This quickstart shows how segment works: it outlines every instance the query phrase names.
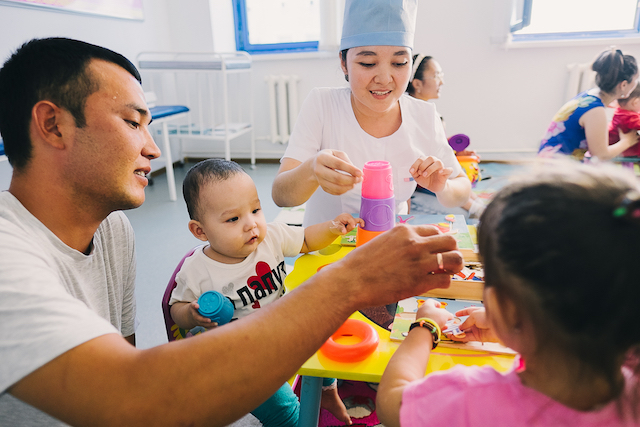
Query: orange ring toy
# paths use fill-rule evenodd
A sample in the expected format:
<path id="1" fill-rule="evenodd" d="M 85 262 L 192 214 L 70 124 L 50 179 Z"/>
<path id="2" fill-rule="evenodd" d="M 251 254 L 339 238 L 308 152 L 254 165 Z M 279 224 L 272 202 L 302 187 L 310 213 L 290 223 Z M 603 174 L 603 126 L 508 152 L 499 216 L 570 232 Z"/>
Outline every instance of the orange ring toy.
<path id="1" fill-rule="evenodd" d="M 379 337 L 373 326 L 361 320 L 353 319 L 347 319 L 343 325 L 321 346 L 320 352 L 330 359 L 340 362 L 356 362 L 364 360 L 376 349 L 379 342 Z M 362 340 L 358 343 L 350 345 L 340 344 L 335 341 L 341 337 L 349 337 L 354 336 Z"/>

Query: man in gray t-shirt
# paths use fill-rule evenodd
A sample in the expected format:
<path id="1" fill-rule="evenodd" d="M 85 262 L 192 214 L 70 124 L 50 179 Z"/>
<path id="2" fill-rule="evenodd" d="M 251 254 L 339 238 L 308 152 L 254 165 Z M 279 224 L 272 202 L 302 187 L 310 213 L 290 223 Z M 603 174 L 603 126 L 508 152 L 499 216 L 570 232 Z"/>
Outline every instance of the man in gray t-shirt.
<path id="1" fill-rule="evenodd" d="M 400 226 L 390 230 L 314 276 L 280 300 L 247 317 L 200 336 L 140 351 L 134 347 L 135 304 L 132 296 L 135 267 L 132 229 L 120 211 L 142 205 L 151 160 L 160 154 L 148 130 L 151 119 L 137 70 L 125 57 L 106 49 L 72 39 L 35 39 L 21 46 L 0 69 L 0 128 L 7 155 L 14 169 L 9 191 L 0 195 L 0 326 L 0 424 L 14 426 L 59 425 L 52 417 L 73 425 L 225 425 L 252 410 L 274 393 L 356 309 L 387 304 L 450 283 L 449 273 L 427 274 L 443 265 L 451 273 L 461 270 L 462 260 L 452 236 L 439 236 L 433 228 Z"/>

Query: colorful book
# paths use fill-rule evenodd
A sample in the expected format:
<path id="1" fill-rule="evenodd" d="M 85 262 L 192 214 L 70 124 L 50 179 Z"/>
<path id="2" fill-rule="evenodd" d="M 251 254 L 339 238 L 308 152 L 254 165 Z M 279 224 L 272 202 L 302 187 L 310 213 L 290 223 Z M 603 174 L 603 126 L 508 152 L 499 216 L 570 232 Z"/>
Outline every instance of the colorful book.
<path id="1" fill-rule="evenodd" d="M 469 228 L 463 215 L 433 215 L 420 214 L 416 215 L 396 215 L 396 223 L 402 223 L 416 225 L 420 225 L 425 224 L 434 226 L 444 233 L 450 233 L 457 241 L 459 248 L 466 262 L 476 262 L 479 260 L 477 251 L 477 247 L 474 243 Z M 356 246 L 356 231 L 355 229 L 341 237 L 341 244 L 344 246 Z M 355 213 L 353 217 L 359 217 Z"/>
<path id="2" fill-rule="evenodd" d="M 415 322 L 417 310 L 424 302 L 428 298 L 424 297 L 411 297 L 398 302 L 395 316 L 391 328 L 390 339 L 394 341 L 403 341 L 409 331 L 410 325 Z M 504 354 L 515 354 L 515 352 L 509 348 L 505 347 L 498 343 L 487 343 L 473 342 L 463 343 L 450 340 L 443 335 L 439 346 L 444 347 Z M 456 299 L 434 298 L 438 301 L 449 311 L 453 314 L 462 309 L 474 306 L 477 307 L 483 307 L 482 301 Z M 467 316 L 455 317 L 448 326 L 454 330 L 459 325 L 463 323 Z"/>

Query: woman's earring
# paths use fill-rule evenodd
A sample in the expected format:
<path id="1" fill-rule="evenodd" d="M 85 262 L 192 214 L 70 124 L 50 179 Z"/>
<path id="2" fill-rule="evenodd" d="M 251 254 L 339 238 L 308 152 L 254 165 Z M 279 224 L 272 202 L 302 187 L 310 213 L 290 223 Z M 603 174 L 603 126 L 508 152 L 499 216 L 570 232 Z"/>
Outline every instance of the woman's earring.
<path id="1" fill-rule="evenodd" d="M 348 74 L 346 74 L 344 75 L 347 82 L 349 82 L 349 78 Z"/>

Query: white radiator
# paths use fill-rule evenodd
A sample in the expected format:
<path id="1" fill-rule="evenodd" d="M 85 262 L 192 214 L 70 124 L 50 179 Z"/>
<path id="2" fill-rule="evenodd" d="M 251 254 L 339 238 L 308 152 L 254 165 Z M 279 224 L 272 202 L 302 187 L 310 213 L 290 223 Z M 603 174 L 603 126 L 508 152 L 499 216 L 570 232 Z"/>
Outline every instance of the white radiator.
<path id="1" fill-rule="evenodd" d="M 595 86 L 595 77 L 596 73 L 591 69 L 591 63 L 584 63 L 580 64 L 574 63 L 568 65 L 568 79 L 565 96 L 565 102 L 573 98 L 578 94 Z"/>
<path id="2" fill-rule="evenodd" d="M 270 75 L 265 78 L 268 88 L 269 95 L 270 129 L 272 143 L 286 144 L 288 140 L 298 114 L 298 99 L 297 84 L 300 78 L 296 75 Z"/>
<path id="3" fill-rule="evenodd" d="M 568 101 L 580 93 L 581 93 L 596 86 L 595 80 L 596 72 L 591 69 L 591 63 L 586 63 L 578 64 L 574 63 L 567 66 L 568 72 L 568 79 L 565 96 L 565 102 Z M 609 122 L 611 121 L 615 112 L 615 108 L 610 107 L 605 109 L 606 117 Z"/>

